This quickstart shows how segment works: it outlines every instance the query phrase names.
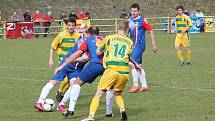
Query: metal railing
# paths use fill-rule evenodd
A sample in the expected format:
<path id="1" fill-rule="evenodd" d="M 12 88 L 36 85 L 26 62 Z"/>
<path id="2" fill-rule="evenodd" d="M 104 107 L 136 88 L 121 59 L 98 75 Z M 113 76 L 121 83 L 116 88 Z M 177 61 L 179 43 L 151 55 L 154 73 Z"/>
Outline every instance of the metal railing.
<path id="1" fill-rule="evenodd" d="M 175 29 L 173 25 L 175 24 L 173 20 L 176 19 L 173 17 L 154 17 L 145 19 L 152 25 L 154 30 L 157 31 L 164 31 L 168 33 L 174 33 L 174 29 Z M 90 19 L 90 23 L 92 26 L 96 26 L 100 28 L 100 32 L 102 33 L 109 34 L 116 33 L 117 31 L 117 26 L 118 22 L 122 19 L 117 18 L 113 18 L 115 19 Z M 62 24 L 65 23 L 61 20 L 56 20 L 51 23 L 51 26 L 47 27 L 49 28 L 49 32 L 47 33 L 44 32 L 45 27 L 43 25 L 44 22 L 48 22 L 46 21 L 33 21 L 36 22 L 40 22 L 40 26 L 34 26 L 34 30 L 39 29 L 39 31 L 35 31 L 34 34 L 37 35 L 45 35 L 43 34 L 51 35 L 55 35 L 62 31 L 64 26 L 66 26 Z M 206 16 L 202 19 L 204 19 L 204 28 L 205 32 L 215 32 L 215 16 Z M 0 32 L 0 36 L 3 36 L 1 37 L 6 38 L 6 21 L 1 21 Z"/>

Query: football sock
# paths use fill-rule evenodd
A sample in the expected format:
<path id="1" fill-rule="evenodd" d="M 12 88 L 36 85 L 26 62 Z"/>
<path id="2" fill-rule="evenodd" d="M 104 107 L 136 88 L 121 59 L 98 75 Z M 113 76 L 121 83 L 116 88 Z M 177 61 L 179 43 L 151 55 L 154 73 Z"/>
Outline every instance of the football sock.
<path id="1" fill-rule="evenodd" d="M 68 83 L 68 79 L 66 78 L 65 77 L 63 81 L 62 81 L 60 86 L 58 90 L 59 92 L 63 92 L 63 91 L 65 87 Z"/>
<path id="2" fill-rule="evenodd" d="M 123 99 L 121 95 L 117 95 L 116 97 L 115 95 L 115 99 L 117 104 L 120 109 L 120 111 L 125 111 L 125 108 Z"/>
<path id="3" fill-rule="evenodd" d="M 138 73 L 136 69 L 131 69 L 131 71 L 133 79 L 133 86 L 138 86 Z"/>
<path id="4" fill-rule="evenodd" d="M 106 108 L 107 106 L 106 110 L 106 114 L 112 114 L 112 110 L 114 99 L 114 90 L 112 89 L 113 90 L 108 90 L 106 93 Z"/>
<path id="5" fill-rule="evenodd" d="M 75 106 L 80 93 L 81 88 L 80 85 L 74 84 L 73 86 L 72 84 L 70 98 L 69 109 L 67 110 L 71 111 L 74 111 Z"/>
<path id="6" fill-rule="evenodd" d="M 49 81 L 43 88 L 40 95 L 39 100 L 36 102 L 39 102 L 43 104 L 51 89 L 54 87 L 53 84 L 52 85 Z"/>
<path id="7" fill-rule="evenodd" d="M 142 85 L 142 87 L 148 87 L 148 86 L 146 81 L 145 72 L 142 68 L 141 72 L 138 72 L 139 78 Z"/>
<path id="8" fill-rule="evenodd" d="M 190 62 L 191 58 L 191 51 L 187 51 L 186 54 L 187 61 Z"/>
<path id="9" fill-rule="evenodd" d="M 90 105 L 90 117 L 94 117 L 96 111 L 97 111 L 99 104 L 100 99 L 98 95 L 95 95 L 93 99 L 92 100 L 91 104 Z"/>
<path id="10" fill-rule="evenodd" d="M 63 94 L 67 91 L 70 86 L 70 84 L 68 82 L 65 87 L 64 86 L 62 93 L 63 91 Z"/>
<path id="11" fill-rule="evenodd" d="M 178 58 L 181 62 L 183 58 L 182 53 L 179 49 L 177 52 L 177 53 Z"/>
<path id="12" fill-rule="evenodd" d="M 67 103 L 70 98 L 71 93 L 72 91 L 71 92 L 72 88 L 71 85 L 69 88 L 64 95 L 64 96 L 60 103 L 58 104 L 61 105 L 65 105 L 65 103 Z"/>

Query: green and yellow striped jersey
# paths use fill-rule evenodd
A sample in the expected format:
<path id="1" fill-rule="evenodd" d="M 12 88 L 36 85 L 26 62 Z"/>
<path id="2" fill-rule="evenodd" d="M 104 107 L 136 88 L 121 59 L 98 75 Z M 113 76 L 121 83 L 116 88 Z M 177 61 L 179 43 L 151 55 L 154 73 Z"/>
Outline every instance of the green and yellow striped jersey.
<path id="1" fill-rule="evenodd" d="M 59 60 L 62 60 L 63 58 L 67 53 L 70 49 L 71 48 L 73 47 L 80 36 L 80 35 L 81 34 L 76 32 L 71 35 L 68 31 L 69 30 L 66 30 L 62 32 L 58 34 L 58 35 L 54 40 L 51 45 L 51 49 L 52 48 L 57 51 L 55 52 L 58 54 Z"/>
<path id="2" fill-rule="evenodd" d="M 98 48 L 100 51 L 104 51 L 103 64 L 104 68 L 111 68 L 118 72 L 122 74 L 129 74 L 129 55 L 131 54 L 133 47 L 133 41 L 127 37 L 123 35 L 115 34 L 117 35 L 110 35 L 104 38 L 103 40 L 96 43 Z"/>
<path id="3" fill-rule="evenodd" d="M 181 33 L 180 32 L 188 27 L 191 27 L 192 25 L 192 23 L 190 17 L 185 14 L 181 14 L 183 15 L 177 15 L 176 17 L 176 21 L 177 33 Z"/>

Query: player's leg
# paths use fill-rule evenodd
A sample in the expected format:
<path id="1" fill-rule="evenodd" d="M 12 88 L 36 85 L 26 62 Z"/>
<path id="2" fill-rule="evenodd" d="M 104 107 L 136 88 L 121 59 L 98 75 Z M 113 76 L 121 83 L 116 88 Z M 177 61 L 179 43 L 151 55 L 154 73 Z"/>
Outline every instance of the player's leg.
<path id="1" fill-rule="evenodd" d="M 74 70 L 76 71 L 68 72 L 67 76 L 69 80 L 70 86 L 69 88 L 64 95 L 63 99 L 62 99 L 57 108 L 59 111 L 64 112 L 65 110 L 65 103 L 67 103 L 70 98 L 71 93 L 72 89 L 72 85 L 74 81 L 75 81 L 79 74 L 81 70 Z"/>
<path id="2" fill-rule="evenodd" d="M 64 78 L 63 82 L 62 80 L 60 86 L 57 92 L 56 93 L 56 99 L 59 103 L 61 101 L 65 92 L 66 92 L 65 88 L 68 84 L 68 78 Z M 67 87 L 67 89 L 68 89 L 68 88 Z"/>
<path id="3" fill-rule="evenodd" d="M 133 85 L 132 86 L 129 90 L 130 93 L 135 93 L 139 91 L 138 80 L 138 72 L 135 68 L 135 66 L 131 63 L 129 61 L 129 65 L 131 69 L 131 73 L 133 81 Z"/>
<path id="4" fill-rule="evenodd" d="M 186 34 L 184 37 L 184 39 L 182 45 L 184 48 L 186 54 L 187 64 L 189 66 L 190 66 L 191 56 L 190 45 L 190 41 L 189 34 Z"/>
<path id="5" fill-rule="evenodd" d="M 106 93 L 106 117 L 112 117 L 113 116 L 112 109 L 114 101 L 114 91 L 112 88 L 110 91 L 109 89 Z"/>
<path id="6" fill-rule="evenodd" d="M 44 102 L 48 95 L 51 89 L 56 85 L 57 85 L 57 83 L 65 78 L 66 74 L 67 73 L 63 70 L 59 71 L 56 75 L 54 75 L 50 81 L 51 82 L 49 82 L 44 86 L 42 90 L 39 98 L 34 107 L 40 111 L 43 111 L 42 104 L 43 106 Z"/>
<path id="7" fill-rule="evenodd" d="M 72 88 L 71 86 L 69 88 L 65 93 L 62 100 L 61 101 L 58 106 L 57 109 L 58 110 L 62 112 L 65 112 L 65 104 L 69 101 L 71 93 L 71 89 L 72 91 L 71 87 Z M 70 80 L 70 85 L 74 84 L 73 83 L 73 81 L 77 78 L 73 78 L 71 79 Z"/>
<path id="8" fill-rule="evenodd" d="M 175 43 L 175 48 L 179 62 L 178 66 L 179 65 L 183 65 L 184 63 L 184 61 L 181 50 L 179 49 L 181 48 L 179 48 L 182 43 L 181 44 L 181 39 L 182 39 L 181 35 L 177 34 L 176 36 Z"/>
<path id="9" fill-rule="evenodd" d="M 115 83 L 114 87 L 115 93 L 115 97 L 116 103 L 118 106 L 120 110 L 121 118 L 121 120 L 127 120 L 127 115 L 125 110 L 125 106 L 123 98 L 121 94 L 124 89 L 126 86 L 127 82 L 129 78 L 128 75 L 119 74 L 117 81 Z"/>
<path id="10" fill-rule="evenodd" d="M 144 69 L 142 67 L 141 72 L 138 72 L 139 79 L 140 81 L 142 86 L 141 87 L 139 90 L 141 92 L 148 92 L 149 90 L 149 88 L 147 84 L 145 73 Z"/>
<path id="11" fill-rule="evenodd" d="M 90 107 L 90 110 L 88 118 L 87 118 L 81 121 L 93 121 L 95 116 L 95 114 L 98 108 L 100 99 L 102 95 L 103 95 L 105 90 L 109 90 L 112 89 L 116 79 L 117 79 L 117 72 L 113 71 L 109 68 L 110 69 L 106 69 L 100 80 L 99 84 L 97 88 L 97 91 L 93 99 L 92 100 Z"/>
<path id="12" fill-rule="evenodd" d="M 74 111 L 77 100 L 80 94 L 81 86 L 82 85 L 85 83 L 78 77 L 79 78 L 76 78 L 71 86 L 71 89 L 69 89 L 70 91 L 70 101 L 68 110 L 67 110 L 63 113 L 64 117 L 69 117 L 74 115 Z"/>
<path id="13" fill-rule="evenodd" d="M 35 108 L 39 111 L 43 111 L 43 105 L 45 101 L 45 100 L 47 97 L 50 91 L 58 82 L 59 81 L 53 80 L 49 80 L 51 81 L 47 83 L 43 88 L 41 92 L 40 96 L 38 100 L 34 106 L 34 108 Z"/>
<path id="14" fill-rule="evenodd" d="M 71 87 L 71 94 L 70 99 L 69 108 L 64 114 L 65 117 L 71 116 L 73 115 L 66 115 L 69 113 L 74 114 L 74 111 L 75 105 L 79 96 L 80 92 L 80 86 L 81 86 L 85 83 L 92 83 L 99 75 L 103 74 L 104 70 L 103 66 L 102 64 L 90 62 L 84 69 L 84 70 L 80 72 L 79 77 L 74 81 L 72 86 Z"/>

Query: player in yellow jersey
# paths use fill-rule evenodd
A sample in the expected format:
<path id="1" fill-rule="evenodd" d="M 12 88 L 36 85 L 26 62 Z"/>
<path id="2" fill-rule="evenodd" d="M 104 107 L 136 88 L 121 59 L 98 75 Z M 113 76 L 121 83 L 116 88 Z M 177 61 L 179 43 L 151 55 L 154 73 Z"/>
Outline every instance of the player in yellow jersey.
<path id="1" fill-rule="evenodd" d="M 179 48 L 181 45 L 184 49 L 186 54 L 187 64 L 189 67 L 190 65 L 191 58 L 190 43 L 189 32 L 188 32 L 191 27 L 192 27 L 192 23 L 190 17 L 183 13 L 184 9 L 181 5 L 176 7 L 178 15 L 176 17 L 176 22 L 177 32 L 175 42 L 175 47 L 178 57 L 179 61 L 179 65 L 183 65 L 184 63 L 184 59 L 182 55 L 182 53 Z"/>
<path id="2" fill-rule="evenodd" d="M 57 35 L 57 36 L 54 40 L 51 45 L 49 59 L 49 65 L 50 69 L 52 67 L 54 63 L 53 60 L 53 56 L 55 52 L 58 56 L 58 62 L 60 63 L 63 59 L 69 50 L 74 46 L 76 41 L 77 41 L 80 36 L 81 35 L 77 32 L 75 32 L 76 23 L 76 19 L 72 18 L 64 22 L 67 24 L 67 29 Z M 57 93 L 56 94 L 56 100 L 60 102 L 63 97 L 63 95 L 69 87 L 69 84 L 67 78 L 65 78 L 64 81 L 61 82 L 61 85 Z"/>
<path id="3" fill-rule="evenodd" d="M 128 21 L 121 21 L 118 26 L 118 34 L 108 36 L 100 42 L 97 42 L 97 54 L 100 55 L 104 53 L 103 61 L 103 65 L 105 69 L 105 71 L 102 76 L 97 88 L 97 91 L 91 103 L 90 108 L 90 112 L 88 118 L 81 120 L 84 121 L 94 121 L 95 114 L 99 105 L 99 103 L 100 99 L 105 92 L 106 91 L 112 89 L 114 89 L 115 93 L 115 99 L 118 106 L 120 108 L 121 120 L 127 120 L 127 116 L 125 110 L 124 102 L 122 97 L 121 94 L 126 85 L 126 84 L 129 79 L 129 61 L 131 61 L 139 71 L 141 69 L 140 68 L 137 63 L 131 60 L 130 59 L 130 55 L 132 51 L 133 47 L 133 41 L 127 37 L 128 31 L 129 31 L 128 26 Z"/>

